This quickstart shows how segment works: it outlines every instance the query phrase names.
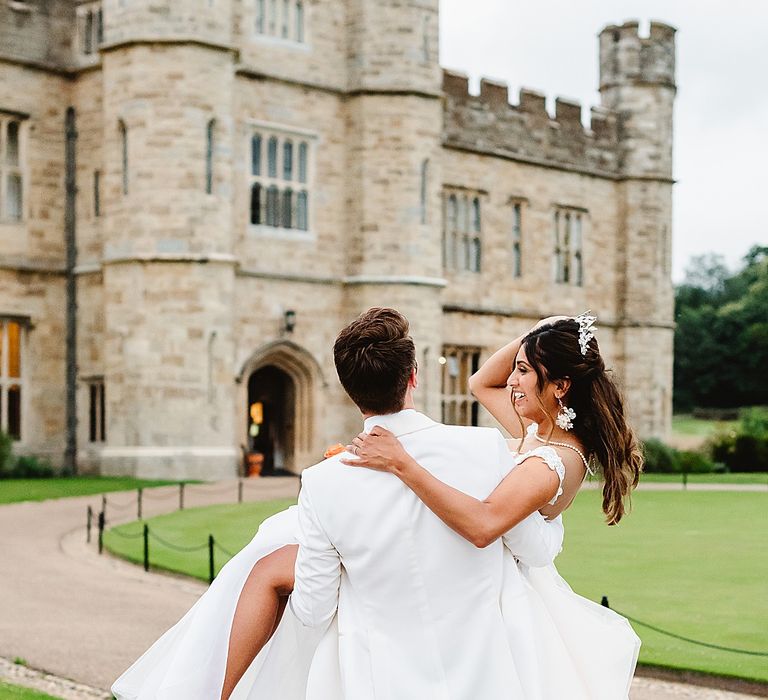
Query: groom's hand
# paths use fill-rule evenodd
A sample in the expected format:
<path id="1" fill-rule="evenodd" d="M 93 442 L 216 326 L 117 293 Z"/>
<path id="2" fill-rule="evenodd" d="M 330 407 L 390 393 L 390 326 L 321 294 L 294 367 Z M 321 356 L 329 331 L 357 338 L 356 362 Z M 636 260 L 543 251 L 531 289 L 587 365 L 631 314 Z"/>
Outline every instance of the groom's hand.
<path id="1" fill-rule="evenodd" d="M 361 432 L 345 449 L 356 458 L 341 458 L 342 463 L 350 466 L 363 467 L 379 471 L 394 472 L 407 461 L 410 457 L 394 434 L 380 426 L 375 426 L 369 433 Z"/>

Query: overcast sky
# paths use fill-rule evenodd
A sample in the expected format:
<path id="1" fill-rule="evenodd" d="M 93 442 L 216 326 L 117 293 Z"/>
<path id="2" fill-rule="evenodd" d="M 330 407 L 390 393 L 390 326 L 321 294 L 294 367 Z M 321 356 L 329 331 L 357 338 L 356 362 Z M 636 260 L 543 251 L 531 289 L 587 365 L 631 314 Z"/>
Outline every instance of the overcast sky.
<path id="1" fill-rule="evenodd" d="M 550 113 L 554 113 L 554 96 L 577 98 L 583 106 L 582 119 L 588 119 L 588 107 L 599 104 L 597 34 L 606 24 L 620 24 L 629 19 L 641 20 L 641 34 L 646 34 L 650 18 L 677 26 L 677 94 L 675 120 L 674 176 L 678 181 L 674 188 L 673 243 L 673 278 L 679 282 L 691 255 L 711 252 L 722 253 L 731 267 L 737 265 L 750 246 L 758 242 L 768 244 L 768 65 L 768 2 L 764 0 L 646 0 L 539 0 L 530 3 L 517 0 L 441 0 L 441 65 L 468 73 L 472 91 L 477 91 L 481 75 L 506 81 L 510 88 L 510 100 L 516 104 L 519 87 L 526 86 L 547 94 Z"/>

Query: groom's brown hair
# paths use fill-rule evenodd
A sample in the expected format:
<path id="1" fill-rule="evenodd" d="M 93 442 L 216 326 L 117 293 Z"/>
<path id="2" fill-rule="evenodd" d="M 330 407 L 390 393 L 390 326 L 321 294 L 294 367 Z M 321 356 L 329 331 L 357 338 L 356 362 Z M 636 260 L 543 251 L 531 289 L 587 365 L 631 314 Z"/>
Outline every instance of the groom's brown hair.
<path id="1" fill-rule="evenodd" d="M 395 309 L 374 307 L 362 314 L 339 333 L 334 344 L 334 359 L 340 382 L 350 397 L 363 412 L 377 414 L 389 414 L 402 410 L 409 379 L 416 366 L 414 343 L 409 334 L 409 321 Z"/>

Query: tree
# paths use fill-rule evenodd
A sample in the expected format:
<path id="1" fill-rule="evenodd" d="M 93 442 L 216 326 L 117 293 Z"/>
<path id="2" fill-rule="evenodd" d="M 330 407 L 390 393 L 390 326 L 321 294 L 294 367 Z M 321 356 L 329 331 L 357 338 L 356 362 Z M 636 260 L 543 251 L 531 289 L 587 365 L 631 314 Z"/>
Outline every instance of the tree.
<path id="1" fill-rule="evenodd" d="M 676 289 L 675 309 L 676 319 L 674 371 L 674 402 L 677 410 L 689 410 L 695 406 L 723 408 L 757 404 L 768 404 L 768 381 L 765 376 L 768 365 L 768 247 L 754 245 L 743 259 L 743 267 L 735 273 L 729 273 L 721 256 L 712 255 L 696 256 L 686 272 L 685 282 Z"/>

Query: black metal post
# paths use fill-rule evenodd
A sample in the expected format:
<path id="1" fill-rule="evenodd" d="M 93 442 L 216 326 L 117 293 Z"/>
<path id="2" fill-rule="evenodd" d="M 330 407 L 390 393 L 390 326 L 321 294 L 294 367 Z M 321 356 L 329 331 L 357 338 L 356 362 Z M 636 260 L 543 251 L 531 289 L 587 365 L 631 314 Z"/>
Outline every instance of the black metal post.
<path id="1" fill-rule="evenodd" d="M 243 480 L 239 478 L 238 483 L 238 503 L 242 505 L 243 499 Z"/>
<path id="2" fill-rule="evenodd" d="M 149 572 L 149 529 L 148 524 L 145 523 L 143 527 L 143 563 L 145 572 Z"/>
<path id="3" fill-rule="evenodd" d="M 89 505 L 87 508 L 87 529 L 86 542 L 88 545 L 91 541 L 91 532 L 93 513 L 92 507 Z"/>
<path id="4" fill-rule="evenodd" d="M 184 508 L 184 486 L 185 486 L 184 482 L 180 482 L 179 485 L 179 510 L 183 510 Z"/>
<path id="5" fill-rule="evenodd" d="M 101 514 L 104 518 L 106 521 L 106 516 L 107 498 L 105 494 L 102 494 L 101 513 Z"/>
<path id="6" fill-rule="evenodd" d="M 142 508 L 143 490 L 140 486 L 137 491 L 137 519 L 142 521 Z"/>
<path id="7" fill-rule="evenodd" d="M 211 534 L 209 534 L 208 544 L 209 554 L 209 584 L 212 583 L 215 577 L 214 545 L 214 536 Z"/>
<path id="8" fill-rule="evenodd" d="M 601 600 L 601 604 L 603 607 L 610 608 L 609 602 L 607 596 L 603 595 Z"/>
<path id="9" fill-rule="evenodd" d="M 688 474 L 685 470 L 682 475 L 683 485 L 683 489 L 687 491 L 688 475 Z"/>
<path id="10" fill-rule="evenodd" d="M 103 536 L 105 525 L 105 514 L 103 510 L 99 513 L 98 520 L 98 553 L 102 555 L 103 549 Z"/>

